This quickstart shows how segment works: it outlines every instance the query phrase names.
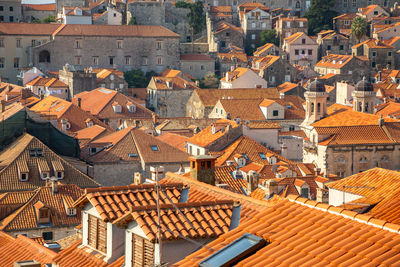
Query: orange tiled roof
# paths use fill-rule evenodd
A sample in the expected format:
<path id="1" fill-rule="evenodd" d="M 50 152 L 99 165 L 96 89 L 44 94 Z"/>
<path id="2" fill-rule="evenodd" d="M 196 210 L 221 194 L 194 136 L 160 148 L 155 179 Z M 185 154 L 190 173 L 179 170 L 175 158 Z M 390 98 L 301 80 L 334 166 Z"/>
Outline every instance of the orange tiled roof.
<path id="1" fill-rule="evenodd" d="M 4 35 L 25 35 L 42 36 L 46 36 L 50 37 L 52 33 L 60 27 L 60 25 L 58 24 L 45 24 L 25 23 L 0 23 L 0 32 Z"/>
<path id="2" fill-rule="evenodd" d="M 195 83 L 191 81 L 178 76 L 174 77 L 169 77 L 171 78 L 163 77 L 152 77 L 148 87 L 149 88 L 160 90 L 190 90 L 199 89 L 199 88 Z"/>
<path id="3" fill-rule="evenodd" d="M 235 26 L 234 25 L 223 20 L 221 20 L 214 23 L 214 34 L 218 34 L 226 30 L 231 30 L 239 32 L 243 34 L 243 32 L 242 28 Z"/>
<path id="4" fill-rule="evenodd" d="M 190 143 L 203 147 L 205 147 L 211 144 L 220 138 L 225 135 L 229 125 L 233 128 L 239 127 L 239 126 L 236 122 L 225 119 L 221 119 L 214 123 L 213 124 L 215 128 L 215 132 L 213 135 L 212 130 L 212 125 L 206 128 L 188 139 L 187 142 Z"/>
<path id="5" fill-rule="evenodd" d="M 377 110 L 376 115 L 380 116 L 381 115 L 384 117 L 388 117 L 392 118 L 400 115 L 400 103 L 390 102 L 386 102 L 388 103 L 384 103 L 375 107 Z"/>
<path id="6" fill-rule="evenodd" d="M 44 11 L 56 11 L 56 5 L 54 4 L 22 4 L 22 6 L 24 9 L 25 10 Z"/>
<path id="7" fill-rule="evenodd" d="M 250 128 L 251 129 L 280 129 L 281 127 L 279 123 L 271 121 L 252 121 L 247 123 L 245 123 L 246 127 Z"/>
<path id="8" fill-rule="evenodd" d="M 18 235 L 17 238 L 12 237 L 5 233 L 0 230 L 0 266 L 13 266 L 15 261 L 35 260 L 43 266 L 47 263 L 52 263 L 53 258 L 57 256 L 57 253 L 45 247 L 33 240 L 29 238 L 22 235 Z"/>
<path id="9" fill-rule="evenodd" d="M 216 162 L 216 166 L 220 166 L 225 165 L 227 160 L 234 160 L 235 154 L 243 155 L 243 154 L 247 155 L 248 159 L 246 159 L 247 163 L 253 162 L 258 163 L 264 165 L 270 165 L 268 159 L 262 159 L 259 153 L 263 153 L 267 157 L 276 157 L 278 162 L 281 161 L 287 163 L 294 163 L 289 160 L 268 149 L 249 137 L 244 135 L 243 135 L 235 141 L 224 149 L 224 154 L 217 158 Z"/>
<path id="10" fill-rule="evenodd" d="M 340 104 L 337 103 L 333 104 L 327 108 L 327 113 L 328 115 L 332 115 L 333 113 L 337 113 L 348 110 L 352 110 L 352 108 L 351 106 L 347 106 Z"/>
<path id="11" fill-rule="evenodd" d="M 237 51 L 231 51 L 227 53 L 218 53 L 218 59 L 223 62 L 233 62 L 235 58 L 238 62 L 244 63 L 247 63 L 248 61 L 246 53 Z"/>
<path id="12" fill-rule="evenodd" d="M 379 5 L 369 5 L 363 8 L 359 8 L 359 12 L 363 15 L 367 15 L 372 12 L 375 8 L 379 7 Z"/>
<path id="13" fill-rule="evenodd" d="M 279 98 L 279 94 L 277 88 L 265 88 L 261 89 L 255 88 L 250 88 L 246 89 L 198 89 L 193 92 L 199 97 L 201 103 L 206 107 L 214 107 L 218 100 L 222 98 L 226 98 L 230 97 L 234 99 L 237 98 L 242 98 L 244 94 L 247 99 L 273 98 Z"/>
<path id="14" fill-rule="evenodd" d="M 5 218 L 0 223 L 0 230 L 5 231 L 23 231 L 45 227 L 38 222 L 36 216 L 35 206 L 38 202 L 42 202 L 46 207 L 50 208 L 51 227 L 66 227 L 75 226 L 81 223 L 81 214 L 79 213 L 74 216 L 68 216 L 66 208 L 66 203 L 72 203 L 80 197 L 83 192 L 78 186 L 72 184 L 66 185 L 59 184 L 58 187 L 58 192 L 53 195 L 51 187 L 43 187 L 36 189 L 34 195 L 20 208 Z M 21 195 L 22 192 L 13 192 L 8 195 L 9 198 L 13 196 L 27 198 Z M 16 204 L 12 202 L 8 204 L 12 206 Z M 31 192 L 26 191 L 26 194 L 31 195 Z M 19 199 L 15 199 L 18 203 Z"/>
<path id="15" fill-rule="evenodd" d="M 232 13 L 232 7 L 230 6 L 211 6 L 210 8 L 210 12 L 213 13 Z"/>
<path id="16" fill-rule="evenodd" d="M 289 91 L 293 89 L 298 87 L 299 85 L 295 83 L 287 82 L 286 82 L 282 84 L 277 86 L 277 88 L 279 91 L 280 92 L 284 92 L 284 93 Z"/>
<path id="17" fill-rule="evenodd" d="M 217 200 L 213 201 L 208 201 L 189 203 L 163 204 L 159 205 L 161 220 L 160 226 L 162 230 L 161 235 L 161 239 L 166 241 L 171 240 L 182 239 L 182 236 L 193 239 L 200 238 L 214 238 L 229 231 L 232 217 L 232 211 L 234 204 L 232 200 Z M 123 225 L 130 221 L 136 221 L 150 242 L 156 242 L 158 232 L 157 209 L 156 205 L 142 207 L 133 207 L 130 212 L 113 222 L 118 225 Z M 236 205 L 241 205 L 237 203 Z"/>
<path id="18" fill-rule="evenodd" d="M 328 55 L 323 57 L 315 66 L 318 67 L 337 68 L 342 68 L 354 58 L 353 56 L 349 55 L 330 54 Z"/>
<path id="19" fill-rule="evenodd" d="M 157 139 L 161 140 L 161 141 L 166 143 L 183 151 L 186 152 L 186 147 L 185 149 L 186 142 L 188 139 L 188 137 L 181 135 L 173 133 L 164 133 L 161 135 L 157 136 Z"/>
<path id="20" fill-rule="evenodd" d="M 238 266 L 279 266 L 286 265 L 301 266 L 314 266 L 318 265 L 325 266 L 330 264 L 348 266 L 357 264 L 364 266 L 395 265 L 400 262 L 397 251 L 392 245 L 399 243 L 399 236 L 398 232 L 399 226 L 371 218 L 365 218 L 361 215 L 338 208 L 299 197 L 291 196 L 289 200 L 281 200 L 267 210 L 256 215 L 246 223 L 241 223 L 237 229 L 222 235 L 207 246 L 214 249 L 202 248 L 188 256 L 173 266 L 195 266 L 207 257 L 236 240 L 244 234 L 248 233 L 259 236 L 267 241 L 266 246 L 253 253 L 238 260 Z"/>
<path id="21" fill-rule="evenodd" d="M 131 127 L 129 127 L 122 130 L 100 138 L 87 145 L 90 147 L 105 147 L 103 150 L 91 156 L 89 156 L 87 160 L 91 162 L 120 162 L 121 160 L 126 161 L 138 161 L 140 160 L 147 163 L 165 163 L 176 162 L 180 163 L 184 162 L 188 162 L 188 154 L 168 144 L 163 142 L 155 137 L 145 133 L 144 131 Z M 151 147 L 155 146 L 159 149 L 155 152 Z M 135 157 L 130 155 L 135 154 Z"/>
<path id="22" fill-rule="evenodd" d="M 262 46 L 257 48 L 258 49 L 254 52 L 254 56 L 259 56 L 264 52 L 269 49 L 273 47 L 277 47 L 274 44 L 270 43 L 266 43 L 266 44 Z"/>
<path id="23" fill-rule="evenodd" d="M 247 181 L 244 179 L 240 179 L 233 177 L 232 172 L 236 170 L 236 166 L 219 166 L 215 168 L 215 177 L 218 184 L 225 184 L 229 187 L 225 189 L 227 189 L 232 191 L 236 193 L 243 194 L 247 186 Z"/>
<path id="24" fill-rule="evenodd" d="M 43 155 L 40 159 L 45 162 L 48 166 L 52 166 L 51 161 L 60 161 L 64 169 L 64 177 L 61 181 L 66 184 L 75 184 L 80 187 L 96 187 L 100 185 L 89 177 L 78 170 L 51 150 L 35 137 L 25 133 L 9 146 L 4 149 L 0 154 L 0 191 L 7 192 L 25 190 L 33 190 L 43 186 L 45 186 L 46 181 L 40 178 L 38 168 L 38 159 L 40 158 L 30 156 L 30 149 L 42 149 Z M 29 170 L 28 181 L 21 181 L 19 178 L 17 169 L 18 163 L 25 163 Z M 50 171 L 50 176 L 54 176 L 54 171 Z"/>
<path id="25" fill-rule="evenodd" d="M 89 203 L 94 206 L 102 219 L 107 222 L 112 222 L 131 211 L 135 207 L 145 207 L 151 205 L 156 205 L 155 184 L 143 184 L 139 185 L 120 186 L 106 187 L 102 187 L 94 189 L 86 189 L 85 194 L 76 201 L 74 205 L 81 207 L 87 203 Z M 181 183 L 168 183 L 166 184 L 162 184 L 160 190 L 160 204 L 178 203 L 181 197 L 181 192 L 186 187 Z"/>
<path id="26" fill-rule="evenodd" d="M 361 46 L 365 45 L 369 48 L 386 48 L 394 49 L 394 47 L 376 39 L 369 39 L 365 41 L 353 46 L 352 48 L 357 48 Z"/>
<path id="27" fill-rule="evenodd" d="M 81 98 L 81 109 L 93 115 L 100 119 L 122 119 L 133 118 L 137 119 L 142 118 L 151 118 L 153 113 L 151 111 L 139 104 L 133 99 L 118 92 L 117 91 L 103 88 L 98 88 L 91 91 L 86 91 L 78 94 L 72 99 L 72 103 L 76 106 L 78 105 L 78 98 Z M 114 112 L 112 105 L 116 101 L 121 107 L 121 112 L 119 113 Z M 133 103 L 136 108 L 136 112 L 129 112 L 127 105 L 129 102 Z"/>
<path id="28" fill-rule="evenodd" d="M 303 32 L 299 32 L 295 33 L 285 38 L 284 37 L 284 41 L 288 44 L 291 44 L 292 43 L 301 37 L 306 36 L 308 36 Z"/>
<path id="29" fill-rule="evenodd" d="M 334 20 L 337 19 L 349 20 L 353 20 L 357 15 L 356 13 L 346 13 L 344 14 L 343 14 L 333 18 Z"/>

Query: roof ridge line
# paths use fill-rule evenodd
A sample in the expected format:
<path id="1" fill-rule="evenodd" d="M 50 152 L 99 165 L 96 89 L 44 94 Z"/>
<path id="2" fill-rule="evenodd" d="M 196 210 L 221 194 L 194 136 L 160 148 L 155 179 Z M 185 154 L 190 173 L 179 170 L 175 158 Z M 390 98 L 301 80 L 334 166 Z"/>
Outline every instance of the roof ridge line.
<path id="1" fill-rule="evenodd" d="M 227 204 L 229 204 L 236 205 L 234 200 L 213 200 L 211 201 L 206 201 L 190 202 L 172 203 L 160 204 L 160 209 L 164 209 L 175 208 L 175 207 L 180 208 L 193 208 L 207 206 L 213 206 Z M 137 212 L 153 210 L 157 209 L 157 205 L 149 205 L 145 206 L 140 206 L 132 207 L 129 212 L 131 213 L 133 212 Z M 235 202 L 237 203 L 241 204 L 239 202 Z"/>
<path id="2" fill-rule="evenodd" d="M 380 229 L 389 231 L 395 233 L 400 234 L 400 224 L 391 223 L 385 220 L 378 219 L 368 215 L 362 214 L 352 211 L 338 207 L 333 206 L 328 204 L 315 201 L 309 199 L 294 195 L 290 195 L 286 198 L 291 202 L 292 202 L 315 209 L 327 212 L 361 223 L 369 225 Z M 398 226 L 396 231 L 394 226 Z M 390 226 L 392 227 L 386 227 L 386 225 Z"/>

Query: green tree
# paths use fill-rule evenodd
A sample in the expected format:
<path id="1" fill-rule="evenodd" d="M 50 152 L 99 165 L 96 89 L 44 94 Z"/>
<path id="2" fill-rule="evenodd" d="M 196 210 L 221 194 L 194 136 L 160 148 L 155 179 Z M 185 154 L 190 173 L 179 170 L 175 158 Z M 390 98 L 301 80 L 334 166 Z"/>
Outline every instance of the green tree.
<path id="1" fill-rule="evenodd" d="M 190 5 L 189 9 L 191 10 L 190 11 L 187 16 L 188 16 L 189 20 L 189 25 L 191 29 L 192 38 L 192 53 L 194 49 L 194 35 L 200 33 L 201 33 L 205 26 L 205 17 L 203 3 L 202 1 L 196 1 L 195 3 L 191 4 Z"/>
<path id="2" fill-rule="evenodd" d="M 332 19 L 339 14 L 332 9 L 335 4 L 335 0 L 312 0 L 311 4 L 309 8 L 304 17 L 308 19 L 308 35 L 314 35 L 322 30 L 332 29 Z"/>
<path id="3" fill-rule="evenodd" d="M 51 23 L 56 21 L 56 20 L 55 16 L 51 15 L 47 17 L 42 20 L 42 23 Z"/>
<path id="4" fill-rule="evenodd" d="M 130 19 L 129 23 L 127 24 L 130 25 L 136 25 L 137 23 L 136 22 L 136 18 L 132 16 Z"/>
<path id="5" fill-rule="evenodd" d="M 128 84 L 129 88 L 146 88 L 151 78 L 157 74 L 153 71 L 148 72 L 145 74 L 142 70 L 138 69 L 134 69 L 136 70 L 132 70 L 124 72 L 124 78 Z"/>
<path id="6" fill-rule="evenodd" d="M 261 46 L 267 43 L 272 43 L 276 45 L 277 46 L 279 46 L 279 39 L 277 35 L 277 33 L 275 29 L 273 29 L 266 31 L 262 31 L 260 34 L 260 42 L 259 46 Z"/>
<path id="7" fill-rule="evenodd" d="M 357 39 L 358 43 L 360 43 L 360 41 L 362 38 L 367 32 L 367 22 L 361 17 L 358 16 L 354 18 L 351 27 L 351 31 L 354 37 Z"/>
<path id="8" fill-rule="evenodd" d="M 217 76 L 213 73 L 212 72 L 208 72 L 200 82 L 200 87 L 203 88 L 218 88 L 219 86 L 219 80 Z"/>
<path id="9" fill-rule="evenodd" d="M 175 5 L 176 8 L 190 8 L 191 4 L 187 2 L 180 0 L 176 2 Z"/>

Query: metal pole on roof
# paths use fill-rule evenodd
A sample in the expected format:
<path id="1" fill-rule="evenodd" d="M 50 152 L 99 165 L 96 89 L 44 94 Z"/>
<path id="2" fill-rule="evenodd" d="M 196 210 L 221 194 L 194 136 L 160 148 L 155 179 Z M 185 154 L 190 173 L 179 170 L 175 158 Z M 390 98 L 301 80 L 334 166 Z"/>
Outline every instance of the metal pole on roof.
<path id="1" fill-rule="evenodd" d="M 160 209 L 160 205 L 159 201 L 160 197 L 159 186 L 158 171 L 158 167 L 155 167 L 156 177 L 156 192 L 157 196 L 156 200 L 157 210 L 158 222 L 158 226 L 157 224 L 158 231 L 159 255 L 160 260 L 159 264 L 161 265 L 162 261 L 161 246 L 161 224 Z"/>

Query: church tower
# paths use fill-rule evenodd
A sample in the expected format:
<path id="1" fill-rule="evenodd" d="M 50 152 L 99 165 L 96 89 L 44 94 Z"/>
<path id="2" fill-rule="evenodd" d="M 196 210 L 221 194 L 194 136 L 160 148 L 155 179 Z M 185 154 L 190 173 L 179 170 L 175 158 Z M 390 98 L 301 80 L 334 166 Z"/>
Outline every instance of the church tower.
<path id="1" fill-rule="evenodd" d="M 376 93 L 374 92 L 372 84 L 364 77 L 363 79 L 356 84 L 355 89 L 352 94 L 353 98 L 353 110 L 356 111 L 367 113 L 374 113 L 374 110 Z"/>
<path id="2" fill-rule="evenodd" d="M 324 83 L 321 80 L 315 79 L 308 85 L 307 90 L 304 94 L 306 101 L 306 106 L 305 110 L 306 114 L 305 119 L 302 124 L 303 127 L 311 126 L 311 124 L 319 120 L 324 117 L 327 113 L 327 99 L 328 95 L 325 89 Z"/>

